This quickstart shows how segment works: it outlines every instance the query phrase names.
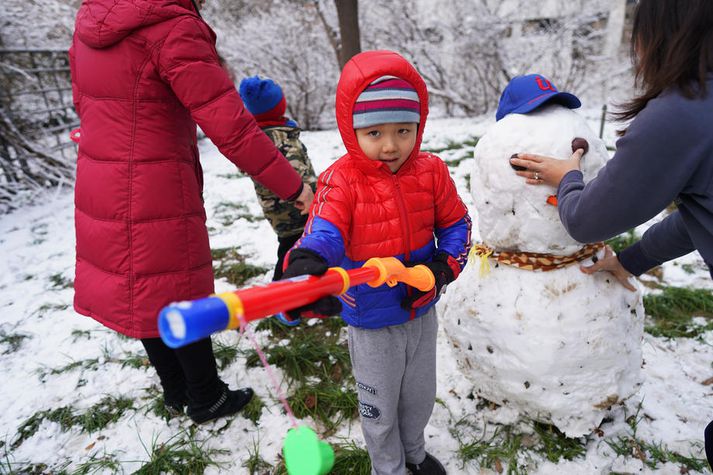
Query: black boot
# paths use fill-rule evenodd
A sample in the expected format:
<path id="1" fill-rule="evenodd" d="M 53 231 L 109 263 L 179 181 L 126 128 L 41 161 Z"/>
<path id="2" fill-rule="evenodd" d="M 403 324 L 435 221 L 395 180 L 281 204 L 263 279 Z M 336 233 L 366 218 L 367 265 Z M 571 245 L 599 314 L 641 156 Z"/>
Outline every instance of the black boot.
<path id="1" fill-rule="evenodd" d="M 446 472 L 443 466 L 435 457 L 428 453 L 426 453 L 425 459 L 420 463 L 416 464 L 406 463 L 406 468 L 410 471 L 411 475 L 446 475 Z"/>
<path id="2" fill-rule="evenodd" d="M 179 392 L 174 392 L 174 394 L 170 394 L 164 391 L 164 396 L 163 398 L 164 406 L 170 417 L 176 417 L 182 415 L 185 411 L 185 409 L 188 404 L 188 398 L 185 389 Z"/>
<path id="3" fill-rule="evenodd" d="M 250 402 L 254 391 L 250 388 L 244 388 L 237 390 L 230 390 L 226 384 L 219 398 L 211 404 L 199 404 L 189 403 L 187 410 L 187 414 L 195 423 L 199 424 L 204 423 L 217 418 L 234 414 Z"/>
<path id="4" fill-rule="evenodd" d="M 713 470 L 713 421 L 711 421 L 706 427 L 704 431 L 704 437 L 705 451 L 707 459 L 709 465 Z"/>

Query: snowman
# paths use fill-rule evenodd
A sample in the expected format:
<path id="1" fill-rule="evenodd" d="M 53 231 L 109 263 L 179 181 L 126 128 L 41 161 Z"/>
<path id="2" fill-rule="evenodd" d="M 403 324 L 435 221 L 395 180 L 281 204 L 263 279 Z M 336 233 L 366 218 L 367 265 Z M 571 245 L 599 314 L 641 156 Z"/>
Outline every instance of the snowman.
<path id="1" fill-rule="evenodd" d="M 474 151 L 471 187 L 475 208 L 472 213 L 478 225 L 482 242 L 475 247 L 468 265 L 444 297 L 442 323 L 460 370 L 475 386 L 474 394 L 517 411 L 520 415 L 554 425 L 569 437 L 579 437 L 596 429 L 610 407 L 633 395 L 641 384 L 643 309 L 640 292 L 629 292 L 608 273 L 583 274 L 578 266 L 589 265 L 603 254 L 603 243 L 583 244 L 571 239 L 559 220 L 554 187 L 529 185 L 513 171 L 508 158 L 520 151 L 567 159 L 577 147 L 587 150 L 580 163 L 585 182 L 592 180 L 609 157 L 604 144 L 572 108 L 580 107 L 580 101 L 571 94 L 560 92 L 541 74 L 514 78 L 502 94 L 496 122 L 479 141 Z"/>

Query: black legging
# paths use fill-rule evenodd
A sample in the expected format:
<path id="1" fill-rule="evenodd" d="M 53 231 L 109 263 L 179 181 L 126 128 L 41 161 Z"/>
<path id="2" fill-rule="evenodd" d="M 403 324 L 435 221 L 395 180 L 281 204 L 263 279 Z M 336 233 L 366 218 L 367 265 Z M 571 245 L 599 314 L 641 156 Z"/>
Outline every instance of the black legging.
<path id="1" fill-rule="evenodd" d="M 711 421 L 705 429 L 704 433 L 705 449 L 706 457 L 710 466 L 713 470 L 713 421 Z"/>
<path id="2" fill-rule="evenodd" d="M 296 234 L 292 236 L 278 238 L 279 245 L 277 253 L 278 259 L 274 272 L 273 277 L 273 281 L 279 280 L 283 275 L 283 271 L 282 269 L 285 255 L 297 241 L 301 236 L 301 234 Z"/>
<path id="3" fill-rule="evenodd" d="M 222 395 L 223 385 L 218 376 L 215 359 L 210 338 L 203 339 L 196 342 L 177 349 L 172 349 L 165 345 L 160 338 L 141 339 L 151 363 L 156 370 L 160 379 L 166 401 L 173 403 L 187 402 L 186 395 L 190 398 L 191 403 L 200 406 L 207 404 L 212 404 Z"/>

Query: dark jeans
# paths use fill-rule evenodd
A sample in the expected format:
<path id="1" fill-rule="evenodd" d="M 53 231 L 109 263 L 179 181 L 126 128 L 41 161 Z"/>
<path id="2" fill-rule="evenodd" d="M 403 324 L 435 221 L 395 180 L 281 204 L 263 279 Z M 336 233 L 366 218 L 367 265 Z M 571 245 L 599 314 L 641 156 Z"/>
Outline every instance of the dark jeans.
<path id="1" fill-rule="evenodd" d="M 273 276 L 273 281 L 280 280 L 283 274 L 283 266 L 285 255 L 300 238 L 302 234 L 296 234 L 296 235 L 280 238 L 279 236 L 278 239 L 279 245 L 277 253 L 278 259 Z"/>
<path id="2" fill-rule="evenodd" d="M 211 339 L 207 338 L 180 348 L 172 349 L 165 345 L 160 338 L 141 339 L 151 363 L 158 373 L 164 392 L 164 397 L 167 403 L 180 403 L 190 401 L 193 406 L 212 405 L 222 394 L 224 385 L 218 376 L 215 358 L 213 352 Z"/>

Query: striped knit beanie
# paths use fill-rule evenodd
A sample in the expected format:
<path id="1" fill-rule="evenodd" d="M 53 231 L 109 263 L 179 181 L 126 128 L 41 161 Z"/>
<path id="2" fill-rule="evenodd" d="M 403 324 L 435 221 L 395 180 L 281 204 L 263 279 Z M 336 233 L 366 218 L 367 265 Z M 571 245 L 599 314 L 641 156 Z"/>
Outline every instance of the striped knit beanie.
<path id="1" fill-rule="evenodd" d="M 369 84 L 358 97 L 353 112 L 353 129 L 364 128 L 379 124 L 390 123 L 420 123 L 420 115 L 419 97 L 414 87 L 404 80 L 394 76 L 382 76 Z"/>

